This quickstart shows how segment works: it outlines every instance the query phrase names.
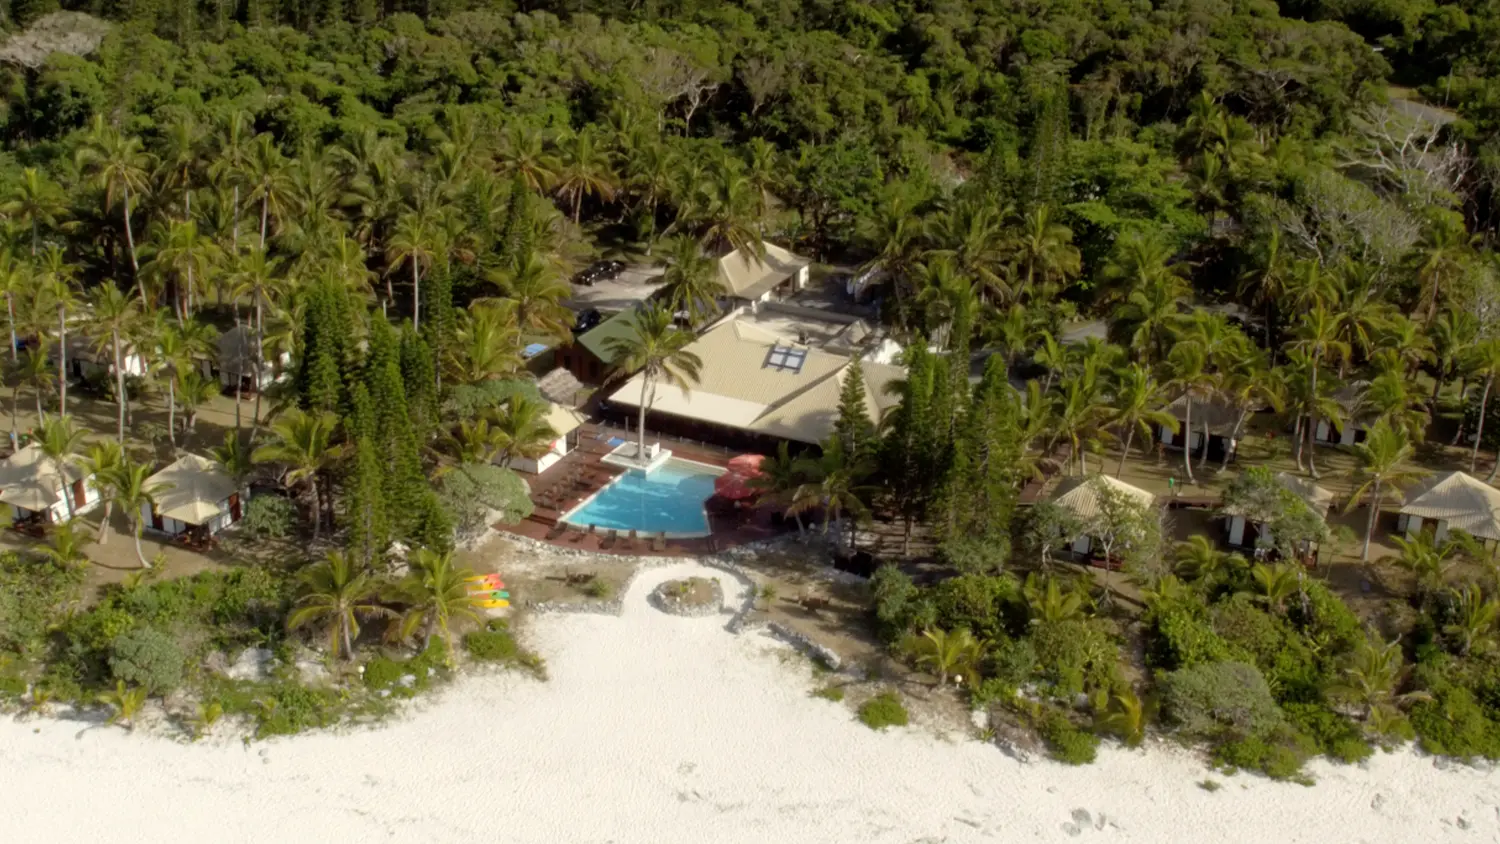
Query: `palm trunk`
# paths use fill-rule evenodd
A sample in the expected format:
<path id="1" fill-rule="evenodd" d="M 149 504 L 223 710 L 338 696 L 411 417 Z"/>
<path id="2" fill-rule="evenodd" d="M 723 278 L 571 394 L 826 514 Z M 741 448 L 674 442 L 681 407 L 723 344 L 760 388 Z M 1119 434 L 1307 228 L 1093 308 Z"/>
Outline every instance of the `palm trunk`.
<path id="1" fill-rule="evenodd" d="M 1226 443 L 1220 469 L 1221 471 L 1225 470 L 1233 452 L 1236 448 L 1236 444 L 1242 431 L 1244 424 L 1248 417 L 1249 411 L 1245 409 L 1241 409 L 1237 418 L 1229 439 Z"/>
<path id="2" fill-rule="evenodd" d="M 1306 433 L 1308 440 L 1307 464 L 1309 472 L 1312 478 L 1316 479 L 1320 478 L 1315 461 L 1317 421 L 1317 378 L 1321 360 L 1314 356 L 1310 382 L 1310 395 L 1312 401 L 1310 407 L 1309 420 Z"/>
<path id="3" fill-rule="evenodd" d="M 1372 492 L 1373 498 L 1369 505 L 1370 511 L 1367 518 L 1367 526 L 1363 544 L 1361 558 L 1362 562 L 1368 562 L 1372 535 L 1377 515 L 1382 498 L 1381 480 L 1377 477 L 1374 484 Z"/>
<path id="4" fill-rule="evenodd" d="M 1457 446 L 1461 441 L 1465 431 L 1466 421 L 1466 415 L 1464 411 L 1466 396 L 1469 386 L 1469 380 L 1466 376 L 1462 381 L 1458 401 L 1460 410 L 1459 421 L 1455 434 L 1450 442 L 1450 446 Z"/>
<path id="5" fill-rule="evenodd" d="M 1476 469 L 1479 450 L 1487 414 L 1487 406 L 1494 379 L 1494 373 L 1486 378 L 1483 393 L 1481 398 L 1479 418 L 1476 428 L 1475 440 L 1471 456 L 1470 473 L 1473 473 Z"/>
<path id="6" fill-rule="evenodd" d="M 111 515 L 112 514 L 113 500 L 111 497 L 106 497 L 104 501 L 104 513 L 96 537 L 96 543 L 101 545 L 106 543 L 108 539 Z"/>
<path id="7" fill-rule="evenodd" d="M 1186 399 L 1184 406 L 1184 419 L 1182 428 L 1184 440 L 1183 444 L 1184 464 L 1188 482 L 1194 484 L 1196 483 L 1193 473 L 1192 464 L 1192 456 L 1190 438 L 1191 430 L 1191 421 L 1192 399 L 1190 393 Z"/>
<path id="8" fill-rule="evenodd" d="M 118 329 L 114 329 L 112 333 L 113 354 L 116 379 L 118 417 L 117 422 L 117 438 L 122 447 L 124 442 L 126 397 L 124 375 L 121 357 L 120 341 Z"/>
<path id="9" fill-rule="evenodd" d="M 341 628 L 345 659 L 352 659 L 353 652 L 352 639 L 352 626 L 347 619 L 341 619 L 340 626 Z"/>
<path id="10" fill-rule="evenodd" d="M 175 371 L 172 376 L 168 379 L 169 395 L 169 424 L 168 428 L 169 436 L 169 442 L 172 448 L 174 457 L 176 453 L 176 441 L 175 436 L 176 432 L 175 423 L 176 411 L 175 392 L 175 388 L 177 377 Z"/>
<path id="11" fill-rule="evenodd" d="M 257 290 L 256 309 L 256 330 L 257 346 L 253 363 L 255 367 L 254 383 L 255 395 L 252 424 L 252 433 L 258 432 L 261 414 L 261 403 L 264 386 L 261 382 L 260 375 L 262 362 L 265 358 L 264 347 L 263 304 Z M 239 381 L 237 385 L 237 398 L 242 395 L 244 374 L 242 370 L 239 374 Z"/>
<path id="12" fill-rule="evenodd" d="M 12 363 L 17 362 L 18 358 L 13 297 L 12 293 L 8 292 L 5 294 L 7 310 L 7 321 L 10 340 L 10 356 Z"/>
<path id="13" fill-rule="evenodd" d="M 1303 448 L 1304 444 L 1303 433 L 1303 429 L 1305 425 L 1305 416 L 1299 413 L 1296 418 L 1293 435 L 1294 449 L 1294 456 L 1298 471 L 1300 472 L 1305 470 L 1305 464 L 1303 458 Z"/>
<path id="14" fill-rule="evenodd" d="M 143 278 L 141 280 L 137 252 L 130 216 L 130 191 L 127 184 L 123 191 L 123 220 L 134 278 L 136 282 L 143 307 L 150 311 L 150 306 L 146 294 Z"/>
<path id="15" fill-rule="evenodd" d="M 1123 445 L 1122 453 L 1117 468 L 1116 478 L 1121 477 L 1132 444 L 1135 431 L 1134 424 L 1128 426 L 1127 433 L 1127 437 Z"/>
<path id="16" fill-rule="evenodd" d="M 58 305 L 59 333 L 58 378 L 60 395 L 59 414 L 65 416 L 67 412 L 67 398 L 66 365 L 67 356 L 66 343 L 66 329 L 65 310 L 63 306 Z"/>
<path id="17" fill-rule="evenodd" d="M 238 256 L 239 228 L 240 217 L 239 194 L 239 186 L 236 184 L 233 188 L 233 194 L 232 249 L 235 256 Z"/>
<path id="18" fill-rule="evenodd" d="M 142 524 L 138 515 L 131 519 L 133 530 L 135 551 L 143 569 L 147 569 L 151 568 L 151 564 L 145 557 L 141 544 Z"/>
<path id="19" fill-rule="evenodd" d="M 320 539 L 320 531 L 322 519 L 322 513 L 320 502 L 319 490 L 315 472 L 309 478 L 309 485 L 312 502 L 313 530 L 313 535 L 312 539 L 315 544 Z"/>
<path id="20" fill-rule="evenodd" d="M 643 375 L 641 393 L 641 400 L 638 412 L 638 448 L 636 456 L 638 461 L 644 461 L 645 451 L 645 427 L 648 404 L 647 395 L 648 386 L 652 380 L 649 376 Z"/>
<path id="21" fill-rule="evenodd" d="M 1206 467 L 1209 451 L 1211 437 L 1209 421 L 1205 416 L 1203 427 L 1203 445 L 1199 463 L 1200 471 Z"/>
<path id="22" fill-rule="evenodd" d="M 264 252 L 266 241 L 268 222 L 268 209 L 269 195 L 263 197 L 259 234 L 259 243 L 261 251 Z"/>
<path id="23" fill-rule="evenodd" d="M 19 404 L 19 388 L 20 384 L 19 379 L 12 384 L 11 421 L 9 436 L 12 452 L 18 450 L 18 426 Z"/>
<path id="24" fill-rule="evenodd" d="M 412 295 L 413 313 L 413 330 L 420 329 L 419 318 L 420 303 L 419 298 L 419 263 L 414 255 L 411 259 L 412 267 L 412 275 L 413 291 Z"/>

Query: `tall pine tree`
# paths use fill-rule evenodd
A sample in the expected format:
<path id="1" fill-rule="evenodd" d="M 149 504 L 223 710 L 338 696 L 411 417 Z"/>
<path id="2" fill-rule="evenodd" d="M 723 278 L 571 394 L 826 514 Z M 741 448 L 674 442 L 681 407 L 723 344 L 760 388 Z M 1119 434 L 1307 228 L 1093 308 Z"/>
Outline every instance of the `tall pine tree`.
<path id="1" fill-rule="evenodd" d="M 370 396 L 374 428 L 374 442 L 382 458 L 384 499 L 393 534 L 411 541 L 427 497 L 432 493 L 421 464 L 419 439 L 410 414 L 400 366 L 399 342 L 394 328 L 383 318 L 372 318 L 363 382 Z"/>
<path id="2" fill-rule="evenodd" d="M 840 394 L 837 419 L 834 428 L 835 435 L 843 441 L 845 451 L 853 460 L 869 455 L 875 436 L 875 429 L 868 412 L 865 382 L 861 360 L 856 357 L 846 368 Z"/>
<path id="3" fill-rule="evenodd" d="M 411 327 L 409 323 L 405 323 L 402 330 L 400 349 L 400 365 L 410 418 L 415 429 L 417 441 L 421 444 L 427 443 L 439 422 L 436 367 L 433 351 L 426 340 Z M 424 320 L 423 331 L 432 323 Z"/>
<path id="4" fill-rule="evenodd" d="M 372 564 L 377 555 L 382 554 L 391 542 L 386 509 L 382 461 L 375 440 L 376 425 L 370 397 L 364 383 L 356 383 L 351 390 L 351 413 L 345 427 L 354 446 L 354 458 L 349 468 L 343 490 L 344 519 L 348 532 L 350 550 L 367 565 Z"/>

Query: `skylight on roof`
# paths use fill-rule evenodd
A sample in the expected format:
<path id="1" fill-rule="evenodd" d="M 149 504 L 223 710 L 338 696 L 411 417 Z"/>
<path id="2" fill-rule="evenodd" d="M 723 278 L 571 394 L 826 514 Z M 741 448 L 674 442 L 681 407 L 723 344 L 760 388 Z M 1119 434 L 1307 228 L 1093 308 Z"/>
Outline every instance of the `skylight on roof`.
<path id="1" fill-rule="evenodd" d="M 806 360 L 807 350 L 778 346 L 773 346 L 768 355 L 765 367 L 795 374 L 800 373 Z"/>

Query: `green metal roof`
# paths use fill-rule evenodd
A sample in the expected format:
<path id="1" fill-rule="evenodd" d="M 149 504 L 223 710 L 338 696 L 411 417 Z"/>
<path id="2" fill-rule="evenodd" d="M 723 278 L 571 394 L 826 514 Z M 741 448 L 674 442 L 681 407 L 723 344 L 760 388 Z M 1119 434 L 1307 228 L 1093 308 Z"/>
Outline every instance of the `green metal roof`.
<path id="1" fill-rule="evenodd" d="M 615 314 L 576 338 L 577 343 L 587 349 L 606 365 L 613 365 L 615 361 L 608 341 L 612 338 L 622 338 L 630 335 L 633 329 L 633 309 Z"/>

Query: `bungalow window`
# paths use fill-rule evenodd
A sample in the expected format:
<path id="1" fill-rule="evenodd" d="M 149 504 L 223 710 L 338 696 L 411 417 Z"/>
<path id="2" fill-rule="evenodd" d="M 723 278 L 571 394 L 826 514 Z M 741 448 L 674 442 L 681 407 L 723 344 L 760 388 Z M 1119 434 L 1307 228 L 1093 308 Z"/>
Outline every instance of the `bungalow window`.
<path id="1" fill-rule="evenodd" d="M 795 374 L 800 373 L 805 363 L 807 353 L 806 349 L 798 349 L 789 347 L 773 346 L 768 354 L 765 367 Z"/>

